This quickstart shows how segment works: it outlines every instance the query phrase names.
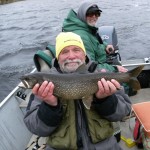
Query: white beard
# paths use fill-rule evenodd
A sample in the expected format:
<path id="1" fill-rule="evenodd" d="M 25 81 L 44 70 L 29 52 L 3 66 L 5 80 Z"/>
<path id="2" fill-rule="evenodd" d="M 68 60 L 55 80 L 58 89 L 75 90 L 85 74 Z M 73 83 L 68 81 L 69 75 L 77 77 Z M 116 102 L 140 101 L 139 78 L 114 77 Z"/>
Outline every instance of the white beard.
<path id="1" fill-rule="evenodd" d="M 70 73 L 75 72 L 78 67 L 85 63 L 86 62 L 83 62 L 79 59 L 76 59 L 72 60 L 65 60 L 65 62 L 61 65 L 59 64 L 61 71 L 66 73 Z"/>
<path id="2" fill-rule="evenodd" d="M 91 26 L 96 27 L 97 25 L 97 20 L 95 21 L 88 21 L 87 19 L 87 24 Z"/>

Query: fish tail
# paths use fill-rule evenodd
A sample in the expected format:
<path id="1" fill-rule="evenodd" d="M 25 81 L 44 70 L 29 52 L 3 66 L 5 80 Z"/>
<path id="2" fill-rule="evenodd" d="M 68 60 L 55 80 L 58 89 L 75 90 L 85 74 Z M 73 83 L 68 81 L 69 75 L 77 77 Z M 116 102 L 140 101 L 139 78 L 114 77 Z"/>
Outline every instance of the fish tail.
<path id="1" fill-rule="evenodd" d="M 137 79 L 138 75 L 142 72 L 142 70 L 144 67 L 144 65 L 140 65 L 142 66 L 139 66 L 129 71 L 130 77 L 131 77 L 129 83 L 129 87 L 130 85 L 133 89 L 134 90 L 136 91 L 141 89 L 141 87 L 139 81 Z"/>

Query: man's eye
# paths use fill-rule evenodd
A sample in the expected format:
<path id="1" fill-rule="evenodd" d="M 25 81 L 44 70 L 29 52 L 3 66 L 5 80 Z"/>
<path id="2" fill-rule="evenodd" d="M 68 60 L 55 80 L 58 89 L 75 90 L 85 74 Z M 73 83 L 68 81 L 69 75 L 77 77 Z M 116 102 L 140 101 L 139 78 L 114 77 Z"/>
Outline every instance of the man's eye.
<path id="1" fill-rule="evenodd" d="M 61 53 L 64 54 L 69 52 L 67 50 L 63 50 Z"/>
<path id="2" fill-rule="evenodd" d="M 76 52 L 81 50 L 79 49 L 74 49 L 75 52 L 76 50 Z"/>

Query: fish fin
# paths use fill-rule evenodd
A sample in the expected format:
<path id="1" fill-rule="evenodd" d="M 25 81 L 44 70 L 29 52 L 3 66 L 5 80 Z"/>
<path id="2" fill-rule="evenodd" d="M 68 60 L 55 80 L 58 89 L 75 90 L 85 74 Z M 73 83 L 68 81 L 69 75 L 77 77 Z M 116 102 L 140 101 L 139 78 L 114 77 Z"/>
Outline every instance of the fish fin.
<path id="1" fill-rule="evenodd" d="M 141 88 L 139 81 L 135 78 L 131 78 L 133 79 L 130 79 L 129 84 L 135 91 L 142 89 Z"/>
<path id="2" fill-rule="evenodd" d="M 82 101 L 86 109 L 90 109 L 92 101 L 93 101 L 93 96 L 91 95 L 92 96 L 87 96 L 82 98 Z"/>
<path id="3" fill-rule="evenodd" d="M 144 65 L 141 65 L 129 71 L 130 76 L 131 78 L 129 82 L 129 84 L 133 89 L 137 91 L 137 90 L 141 89 L 141 87 L 139 81 L 137 79 L 138 75 L 142 72 L 142 70 L 144 67 Z"/>
<path id="4" fill-rule="evenodd" d="M 88 70 L 85 64 L 83 64 L 77 68 L 75 72 L 76 73 L 84 74 L 89 72 L 88 71 Z"/>
<path id="5" fill-rule="evenodd" d="M 144 68 L 144 65 L 141 65 L 129 71 L 130 76 L 132 77 L 136 77 L 141 73 L 143 68 Z"/>

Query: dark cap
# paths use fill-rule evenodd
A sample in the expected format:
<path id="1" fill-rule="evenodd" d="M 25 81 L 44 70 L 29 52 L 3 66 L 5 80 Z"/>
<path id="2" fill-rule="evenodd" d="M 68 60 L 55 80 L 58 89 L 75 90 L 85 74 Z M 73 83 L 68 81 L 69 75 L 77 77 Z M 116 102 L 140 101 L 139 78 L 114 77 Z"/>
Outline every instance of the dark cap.
<path id="1" fill-rule="evenodd" d="M 90 7 L 87 11 L 87 13 L 93 12 L 96 11 L 102 12 L 102 9 L 101 11 L 97 5 L 94 5 Z"/>

